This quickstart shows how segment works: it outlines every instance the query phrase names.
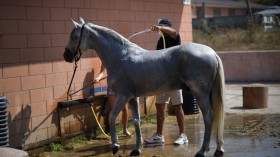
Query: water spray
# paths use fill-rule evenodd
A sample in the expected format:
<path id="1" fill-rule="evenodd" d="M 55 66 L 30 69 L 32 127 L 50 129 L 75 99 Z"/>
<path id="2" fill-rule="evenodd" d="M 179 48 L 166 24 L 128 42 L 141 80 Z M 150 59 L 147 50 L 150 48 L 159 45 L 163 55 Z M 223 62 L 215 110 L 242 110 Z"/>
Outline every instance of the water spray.
<path id="1" fill-rule="evenodd" d="M 128 40 L 129 40 L 133 37 L 137 35 L 138 35 L 152 31 L 151 29 L 146 29 L 144 30 L 134 34 L 129 37 L 128 36 Z M 160 29 L 159 32 L 161 35 L 163 39 L 163 46 L 165 50 L 166 47 L 165 39 L 164 35 Z"/>

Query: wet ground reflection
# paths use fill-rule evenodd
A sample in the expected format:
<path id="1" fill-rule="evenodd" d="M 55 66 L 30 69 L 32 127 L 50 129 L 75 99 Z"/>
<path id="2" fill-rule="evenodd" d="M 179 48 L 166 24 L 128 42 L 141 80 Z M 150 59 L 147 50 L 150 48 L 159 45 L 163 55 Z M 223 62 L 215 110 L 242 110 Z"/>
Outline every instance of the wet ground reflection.
<path id="1" fill-rule="evenodd" d="M 249 157 L 278 157 L 280 153 L 280 114 L 268 115 L 258 115 L 256 114 L 252 115 L 226 114 L 224 139 L 226 152 L 224 157 L 234 157 L 238 156 Z M 186 130 L 189 141 L 189 143 L 181 146 L 174 146 L 173 143 L 178 137 L 178 128 L 175 116 L 167 116 L 164 128 L 165 144 L 144 144 L 141 156 L 153 157 L 168 156 L 185 156 L 190 157 L 195 155 L 195 154 L 200 148 L 203 139 L 204 129 L 203 119 L 200 114 L 196 115 L 191 115 L 185 116 L 185 120 Z M 102 139 L 103 140 L 93 140 L 89 141 L 84 145 L 78 148 L 71 150 L 66 150 L 63 152 L 58 153 L 54 152 L 49 152 L 41 153 L 40 156 L 63 157 L 79 157 L 102 156 L 111 156 L 111 148 L 110 141 Z M 119 152 L 116 156 L 129 156 L 129 155 L 135 144 L 135 135 L 131 137 L 120 137 L 121 150 Z M 156 124 L 144 124 L 142 127 L 143 138 L 145 139 L 150 137 L 156 130 Z M 216 148 L 216 144 L 212 137 L 210 146 L 210 150 L 206 155 L 210 157 L 213 155 Z M 131 131 L 133 131 L 132 127 Z"/>

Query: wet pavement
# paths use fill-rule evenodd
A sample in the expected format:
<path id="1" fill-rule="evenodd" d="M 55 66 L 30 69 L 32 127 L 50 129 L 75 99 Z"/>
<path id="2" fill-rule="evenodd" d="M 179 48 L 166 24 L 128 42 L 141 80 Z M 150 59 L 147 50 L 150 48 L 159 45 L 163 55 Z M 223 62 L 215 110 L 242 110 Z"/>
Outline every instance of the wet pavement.
<path id="1" fill-rule="evenodd" d="M 243 84 L 227 84 L 226 89 L 226 105 L 225 128 L 224 137 L 225 147 L 225 152 L 224 157 L 280 157 L 280 84 L 267 84 L 269 91 L 268 108 L 262 109 L 244 109 L 242 106 L 242 88 Z M 173 145 L 174 140 L 178 139 L 178 128 L 175 116 L 170 115 L 166 117 L 166 121 L 164 125 L 165 144 L 144 144 L 142 151 L 141 156 L 153 157 L 168 156 L 184 156 L 189 157 L 194 156 L 199 149 L 202 143 L 204 132 L 204 124 L 201 114 L 197 114 L 195 115 L 185 115 L 185 126 L 189 142 L 189 143 L 179 146 Z M 101 139 L 88 141 L 84 144 L 75 146 L 72 150 L 65 150 L 62 152 L 48 152 L 42 153 L 36 156 L 65 157 L 70 157 L 111 156 L 111 145 L 109 140 Z M 121 149 L 116 156 L 129 156 L 129 155 L 135 144 L 135 134 L 130 137 L 124 137 L 120 135 L 119 140 L 121 145 Z M 142 125 L 142 133 L 144 139 L 149 138 L 156 130 L 156 125 L 154 124 L 147 123 Z M 210 150 L 206 155 L 209 157 L 213 156 L 214 152 L 217 147 L 212 135 L 210 146 Z M 135 128 L 129 128 L 132 133 Z"/>

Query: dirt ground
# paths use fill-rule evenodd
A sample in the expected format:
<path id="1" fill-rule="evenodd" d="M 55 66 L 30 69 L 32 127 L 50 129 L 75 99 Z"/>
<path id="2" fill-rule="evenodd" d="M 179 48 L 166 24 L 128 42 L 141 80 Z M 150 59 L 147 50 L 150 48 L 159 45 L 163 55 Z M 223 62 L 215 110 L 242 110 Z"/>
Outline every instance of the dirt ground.
<path id="1" fill-rule="evenodd" d="M 226 85 L 226 108 L 224 140 L 225 144 L 224 143 L 225 152 L 224 157 L 234 157 L 238 156 L 247 157 L 278 157 L 280 153 L 280 84 L 268 84 L 269 90 L 268 108 L 260 109 L 246 109 L 242 108 L 242 84 Z M 194 115 L 185 115 L 185 126 L 189 142 L 181 146 L 174 146 L 173 143 L 178 136 L 178 128 L 175 116 L 170 115 L 166 117 L 164 128 L 165 144 L 144 144 L 142 151 L 141 156 L 154 157 L 167 156 L 184 156 L 189 157 L 194 156 L 199 149 L 202 143 L 204 132 L 204 125 L 201 113 Z M 84 143 L 77 143 L 72 144 L 69 150 L 65 150 L 61 152 L 45 152 L 38 154 L 31 154 L 32 157 L 71 157 L 112 156 L 111 151 L 111 144 L 110 140 L 102 139 L 97 139 L 93 140 L 85 140 Z M 121 149 L 116 156 L 129 156 L 129 155 L 135 144 L 135 135 L 128 137 L 124 137 L 120 135 L 119 140 L 121 145 Z M 144 139 L 149 138 L 156 130 L 156 125 L 154 124 L 146 123 L 142 125 L 142 133 Z M 210 146 L 210 150 L 207 154 L 207 157 L 212 157 L 216 148 L 216 144 L 212 136 Z M 130 127 L 129 130 L 133 132 L 135 128 Z"/>

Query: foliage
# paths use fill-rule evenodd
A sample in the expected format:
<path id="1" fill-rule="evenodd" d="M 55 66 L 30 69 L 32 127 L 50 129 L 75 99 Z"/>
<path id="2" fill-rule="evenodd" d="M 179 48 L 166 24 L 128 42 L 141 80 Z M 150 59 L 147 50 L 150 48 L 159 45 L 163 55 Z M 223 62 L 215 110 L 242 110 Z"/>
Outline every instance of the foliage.
<path id="1" fill-rule="evenodd" d="M 210 28 L 197 30 L 193 28 L 193 41 L 195 42 L 204 44 L 209 46 L 213 48 L 214 50 L 219 51 L 223 51 L 246 50 L 279 50 L 280 48 L 280 31 L 279 29 L 271 32 L 264 32 L 264 30 L 260 27 L 252 23 L 249 23 L 246 28 L 218 28 L 212 29 Z"/>
<path id="2" fill-rule="evenodd" d="M 60 152 L 64 150 L 62 145 L 57 143 L 52 143 L 48 146 L 48 150 L 51 151 Z"/>

